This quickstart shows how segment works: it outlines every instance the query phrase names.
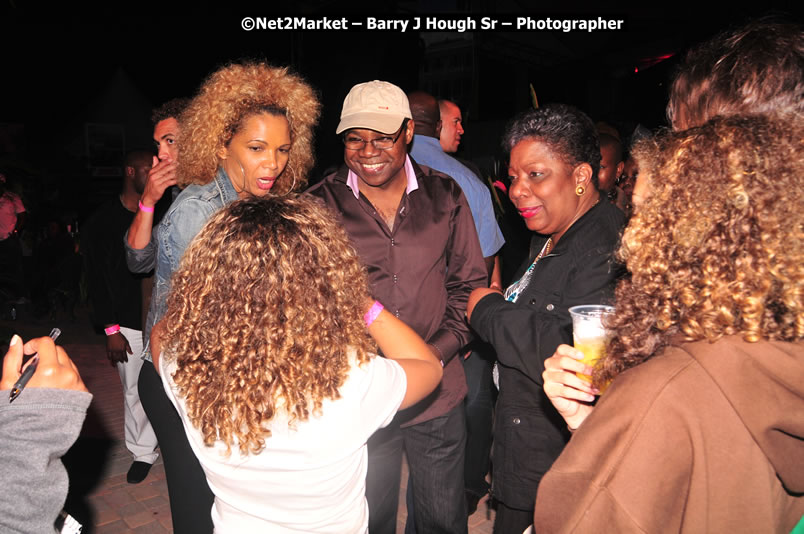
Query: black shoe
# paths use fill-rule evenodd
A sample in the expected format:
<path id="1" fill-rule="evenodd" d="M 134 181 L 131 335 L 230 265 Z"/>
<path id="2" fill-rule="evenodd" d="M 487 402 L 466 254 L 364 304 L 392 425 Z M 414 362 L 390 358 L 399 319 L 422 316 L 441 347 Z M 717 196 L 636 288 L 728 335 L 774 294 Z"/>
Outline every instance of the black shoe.
<path id="1" fill-rule="evenodd" d="M 139 461 L 133 461 L 127 474 L 127 482 L 131 484 L 137 484 L 143 481 L 147 476 L 153 464 Z"/>

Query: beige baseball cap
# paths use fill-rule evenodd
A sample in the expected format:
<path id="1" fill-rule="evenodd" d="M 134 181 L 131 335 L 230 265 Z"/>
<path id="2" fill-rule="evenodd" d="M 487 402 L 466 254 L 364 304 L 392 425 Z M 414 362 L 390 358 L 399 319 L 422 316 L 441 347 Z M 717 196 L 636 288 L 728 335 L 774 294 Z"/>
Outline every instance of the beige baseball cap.
<path id="1" fill-rule="evenodd" d="M 408 99 L 404 92 L 397 86 L 388 82 L 376 80 L 355 85 L 346 96 L 342 109 L 340 122 L 336 130 L 336 135 L 353 128 L 362 128 L 374 130 L 383 133 L 393 133 L 397 131 L 405 118 L 412 119 Z"/>

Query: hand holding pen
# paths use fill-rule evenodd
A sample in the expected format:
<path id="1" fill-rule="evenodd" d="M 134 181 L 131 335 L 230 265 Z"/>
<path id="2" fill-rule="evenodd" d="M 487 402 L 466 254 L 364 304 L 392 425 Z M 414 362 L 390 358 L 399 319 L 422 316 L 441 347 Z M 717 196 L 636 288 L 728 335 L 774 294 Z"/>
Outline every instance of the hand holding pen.
<path id="1" fill-rule="evenodd" d="M 39 360 L 34 372 L 29 370 L 30 377 L 26 387 L 54 388 L 83 391 L 87 390 L 75 366 L 65 351 L 60 347 L 55 346 L 53 339 L 49 337 L 36 338 L 23 345 L 20 337 L 15 335 L 11 340 L 8 351 L 3 362 L 3 374 L 0 380 L 0 390 L 12 390 L 16 387 L 21 391 L 25 384 L 21 388 L 18 384 L 25 372 L 33 363 L 33 358 L 25 370 L 21 370 L 23 354 L 38 354 Z"/>
<path id="2" fill-rule="evenodd" d="M 28 364 L 22 372 L 20 377 L 12 388 L 9 397 L 9 403 L 13 402 L 18 397 L 33 375 L 36 371 L 39 361 L 38 351 L 29 359 Z M 49 336 L 54 342 L 55 342 L 62 332 L 59 328 L 53 328 Z"/>

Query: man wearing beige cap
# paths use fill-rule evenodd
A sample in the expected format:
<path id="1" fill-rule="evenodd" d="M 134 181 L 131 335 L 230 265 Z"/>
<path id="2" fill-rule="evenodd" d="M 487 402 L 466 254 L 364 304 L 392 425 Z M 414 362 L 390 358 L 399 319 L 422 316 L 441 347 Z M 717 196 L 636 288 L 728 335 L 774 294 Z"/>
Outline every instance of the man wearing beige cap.
<path id="1" fill-rule="evenodd" d="M 321 198 L 339 217 L 367 268 L 373 295 L 385 308 L 411 326 L 424 339 L 445 367 L 442 383 L 430 398 L 399 414 L 389 426 L 377 432 L 368 442 L 367 494 L 370 534 L 395 533 L 402 449 L 407 453 L 410 476 L 408 485 L 413 504 L 417 532 L 467 533 L 463 477 L 465 431 L 463 404 L 466 386 L 462 365 L 456 356 L 471 337 L 463 315 L 470 290 L 486 284 L 486 270 L 469 206 L 458 185 L 446 175 L 417 164 L 406 154 L 414 129 L 407 97 L 400 88 L 387 82 L 375 81 L 356 85 L 346 97 L 336 133 L 343 137 L 345 165 L 308 191 Z"/>

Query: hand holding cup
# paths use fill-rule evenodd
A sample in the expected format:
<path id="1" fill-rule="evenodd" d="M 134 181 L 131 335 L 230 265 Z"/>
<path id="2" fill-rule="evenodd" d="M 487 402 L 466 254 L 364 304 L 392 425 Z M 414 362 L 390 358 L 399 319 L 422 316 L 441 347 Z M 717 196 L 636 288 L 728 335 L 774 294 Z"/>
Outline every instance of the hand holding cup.
<path id="1" fill-rule="evenodd" d="M 544 362 L 545 370 L 542 374 L 544 385 L 544 391 L 548 398 L 561 416 L 565 419 L 570 429 L 576 429 L 594 408 L 590 404 L 600 392 L 588 382 L 579 377 L 592 373 L 592 368 L 583 362 L 584 354 L 580 351 L 571 346 L 563 344 L 558 346 L 555 353 Z"/>

